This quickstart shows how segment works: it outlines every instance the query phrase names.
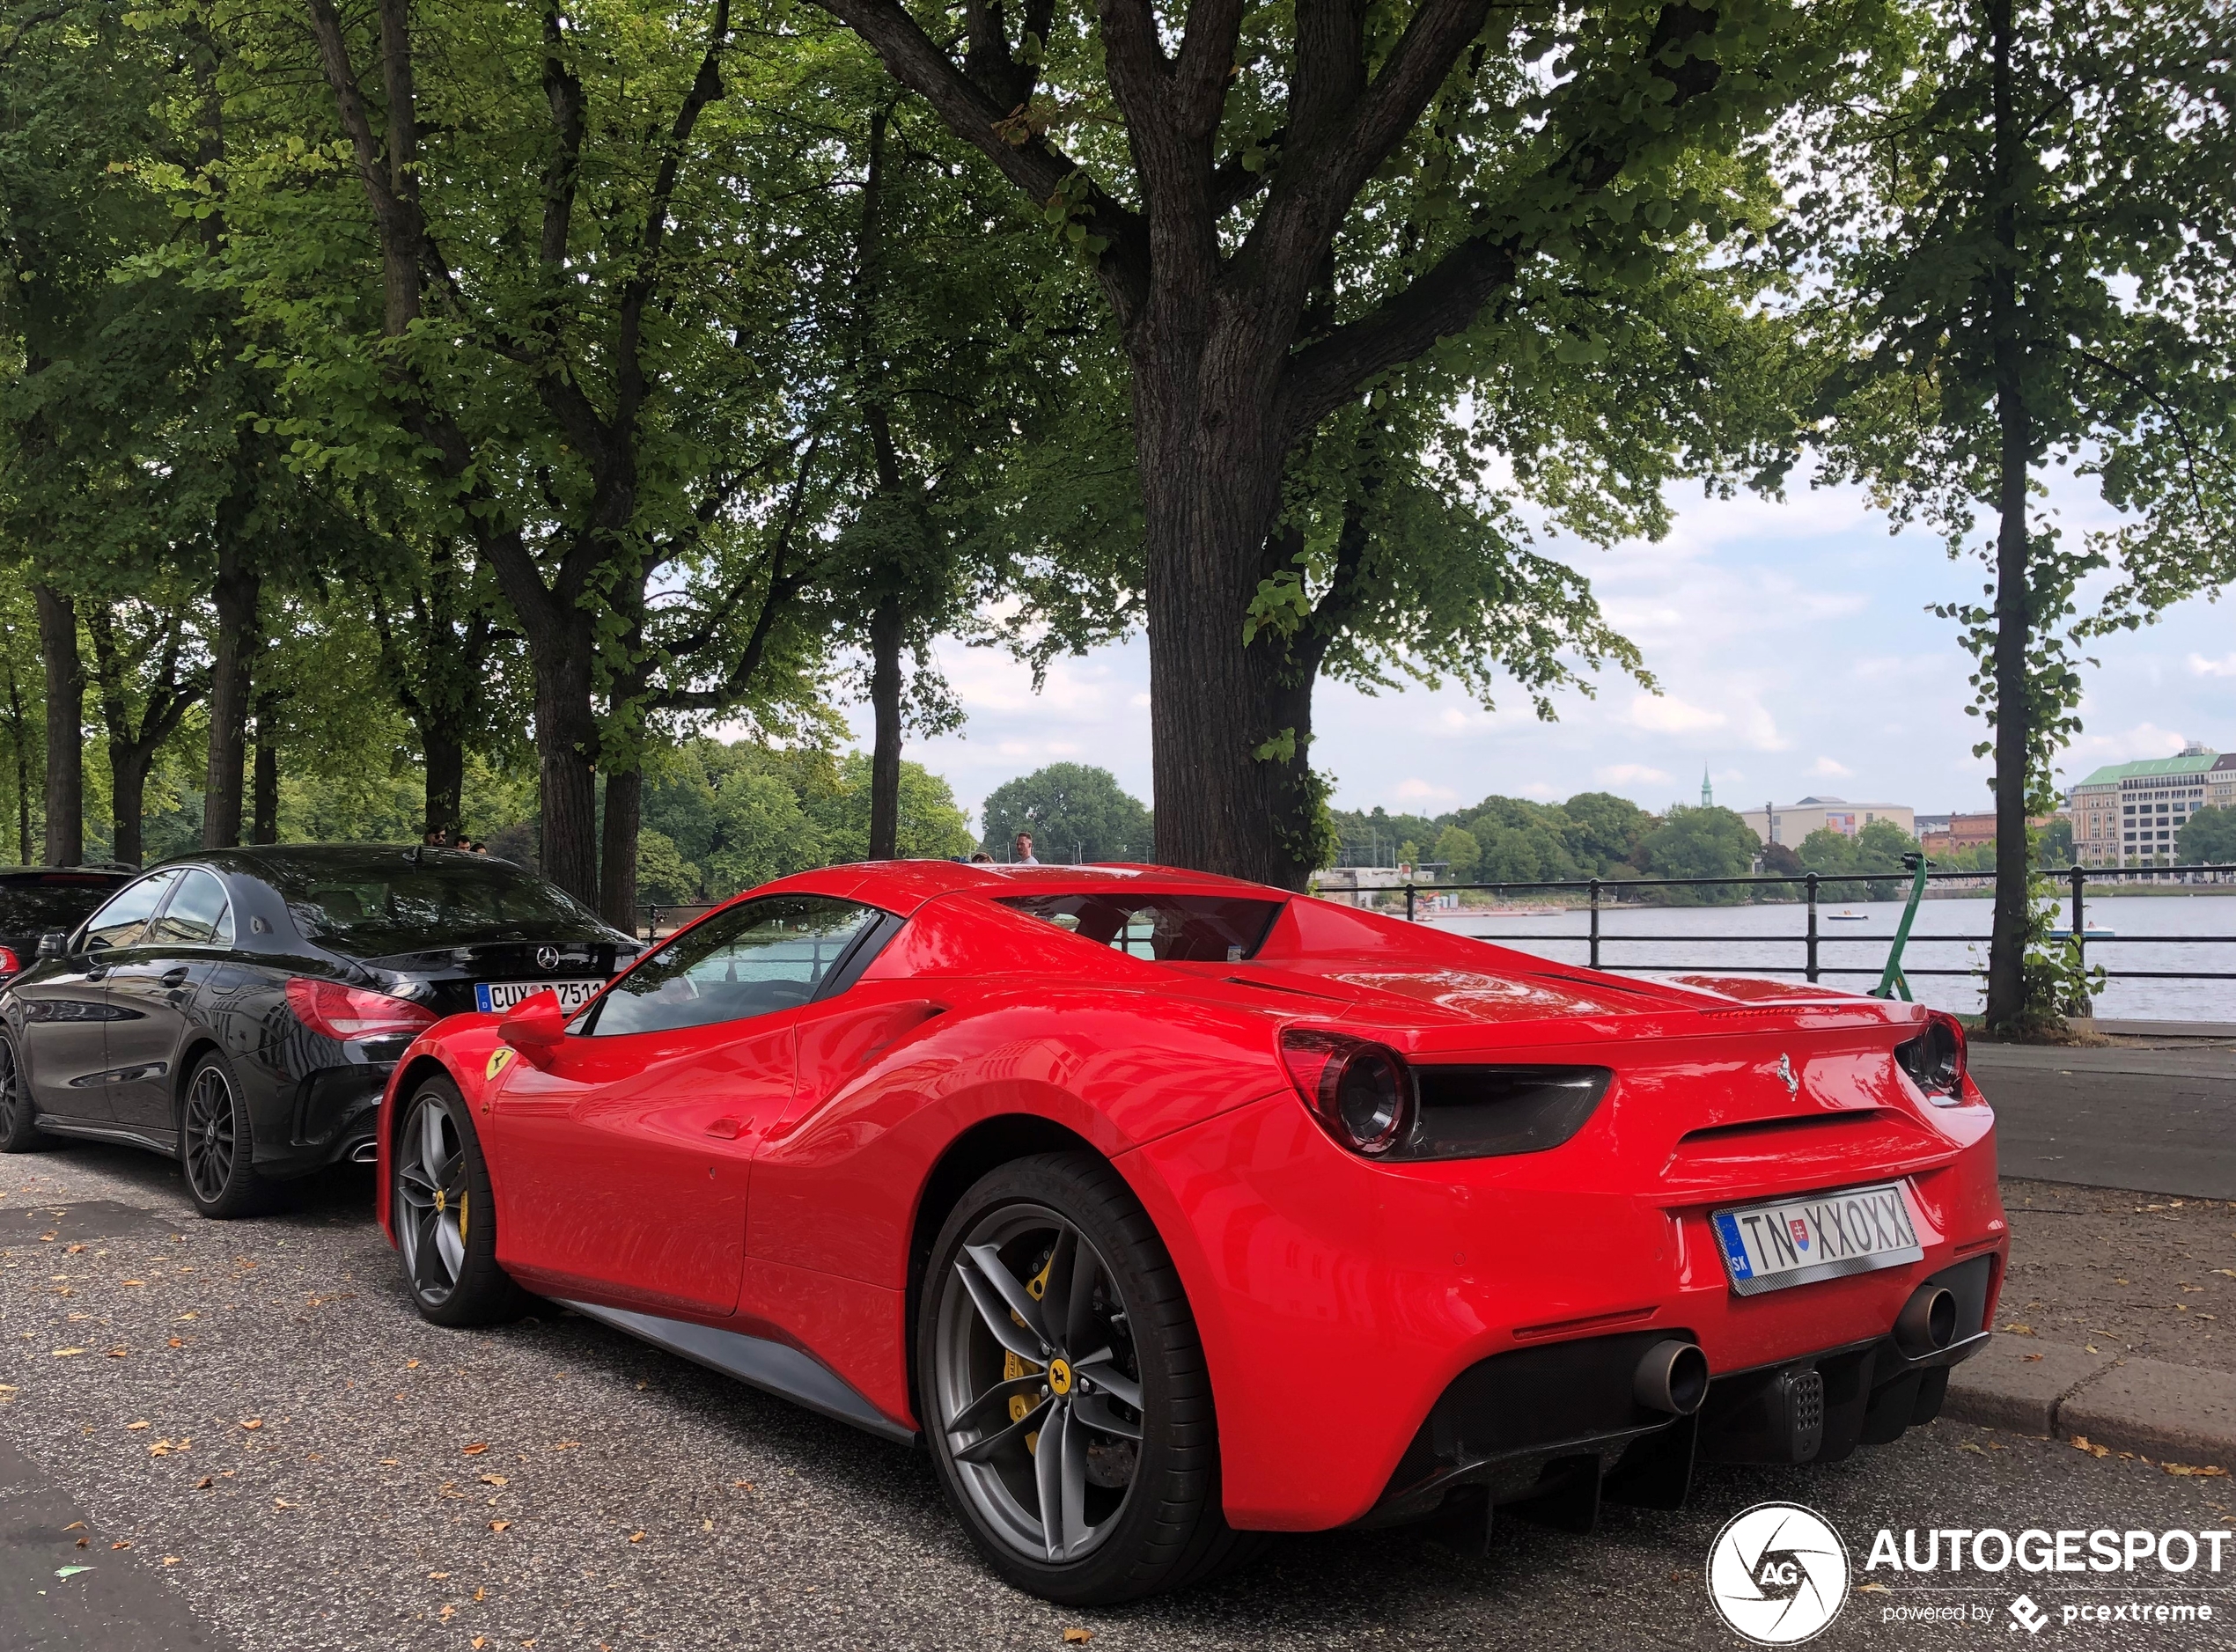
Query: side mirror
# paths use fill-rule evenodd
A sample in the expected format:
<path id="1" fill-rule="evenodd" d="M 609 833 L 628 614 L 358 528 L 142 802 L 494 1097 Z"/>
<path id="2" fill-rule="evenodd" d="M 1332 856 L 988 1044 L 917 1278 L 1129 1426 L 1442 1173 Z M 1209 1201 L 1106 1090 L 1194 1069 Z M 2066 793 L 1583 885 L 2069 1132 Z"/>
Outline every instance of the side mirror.
<path id="1" fill-rule="evenodd" d="M 66 956 L 68 938 L 64 932 L 46 932 L 40 936 L 36 951 L 37 959 L 44 960 Z"/>
<path id="2" fill-rule="evenodd" d="M 499 1040 L 533 1059 L 548 1054 L 561 1044 L 566 1036 L 567 1018 L 554 991 L 545 990 L 526 998 L 505 1012 L 497 1026 Z"/>

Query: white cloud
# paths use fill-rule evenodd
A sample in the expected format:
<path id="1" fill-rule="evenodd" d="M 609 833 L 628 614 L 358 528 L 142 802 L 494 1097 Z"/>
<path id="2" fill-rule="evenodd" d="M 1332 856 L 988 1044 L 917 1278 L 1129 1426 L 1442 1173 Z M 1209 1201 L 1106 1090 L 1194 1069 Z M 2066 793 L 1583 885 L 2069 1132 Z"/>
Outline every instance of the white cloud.
<path id="1" fill-rule="evenodd" d="M 1828 756 L 1820 756 L 1808 772 L 1813 775 L 1826 778 L 1851 777 L 1854 773 L 1852 769 Z"/>
<path id="2" fill-rule="evenodd" d="M 1619 764 L 1601 767 L 1594 771 L 1596 779 L 1614 785 L 1665 784 L 1672 781 L 1670 775 L 1660 769 L 1636 764 Z"/>
<path id="3" fill-rule="evenodd" d="M 2221 677 L 2236 677 L 2236 653 L 2232 653 L 2221 659 L 2210 659 L 2198 653 L 2189 655 L 2189 665 L 2193 673 L 2201 676 Z"/>
<path id="4" fill-rule="evenodd" d="M 1562 800 L 1563 795 L 1558 788 L 1542 782 L 1534 782 L 1519 788 L 1520 795 L 1541 801 L 1550 802 Z"/>
<path id="5" fill-rule="evenodd" d="M 1456 802 L 1460 794 L 1449 788 L 1436 786 L 1418 778 L 1407 778 L 1394 788 L 1396 798 L 1405 802 Z"/>
<path id="6" fill-rule="evenodd" d="M 1724 727 L 1730 719 L 1723 713 L 1694 705 L 1672 696 L 1639 694 L 1631 701 L 1630 720 L 1636 726 L 1651 731 L 1668 733 L 1689 733 Z"/>
<path id="7" fill-rule="evenodd" d="M 2164 729 L 2147 720 L 2121 732 L 2098 735 L 2085 734 L 2075 739 L 2071 749 L 2073 757 L 2085 757 L 2100 764 L 2167 757 L 2179 754 L 2188 742 L 2182 734 Z"/>

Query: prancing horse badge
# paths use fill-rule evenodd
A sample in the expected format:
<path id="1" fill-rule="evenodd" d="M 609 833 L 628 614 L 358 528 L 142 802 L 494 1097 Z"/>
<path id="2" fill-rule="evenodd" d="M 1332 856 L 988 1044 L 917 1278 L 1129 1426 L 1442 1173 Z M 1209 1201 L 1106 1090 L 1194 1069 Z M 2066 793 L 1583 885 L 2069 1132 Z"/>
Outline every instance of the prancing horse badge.
<path id="1" fill-rule="evenodd" d="M 1777 1062 L 1776 1074 L 1787 1089 L 1791 1098 L 1798 1093 L 1798 1083 L 1792 1068 L 1789 1055 L 1782 1053 Z"/>

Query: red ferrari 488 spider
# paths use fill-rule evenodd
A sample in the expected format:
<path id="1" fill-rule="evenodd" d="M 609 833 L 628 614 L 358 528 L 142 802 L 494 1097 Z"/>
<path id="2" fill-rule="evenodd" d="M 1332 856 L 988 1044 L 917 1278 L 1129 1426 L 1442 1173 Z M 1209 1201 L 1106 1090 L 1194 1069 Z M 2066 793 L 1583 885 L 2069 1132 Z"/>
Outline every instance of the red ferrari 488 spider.
<path id="1" fill-rule="evenodd" d="M 1697 1461 L 1829 1462 L 1935 1416 L 1953 1365 L 1984 1342 L 2007 1252 L 1989 1109 L 1968 1076 L 1958 1024 L 1923 1008 L 1755 980 L 1625 980 L 1260 885 L 1149 867 L 1006 868 L 904 861 L 797 875 L 740 897 L 663 943 L 570 1019 L 552 995 L 438 1024 L 400 1061 L 383 1105 L 379 1209 L 423 1314 L 441 1325 L 490 1321 L 535 1293 L 894 1441 L 923 1441 L 959 1516 L 991 1564 L 1019 1586 L 1065 1603 L 1109 1602 L 1175 1586 L 1232 1562 L 1256 1534 L 1438 1517 L 1486 1524 L 1497 1507 L 1587 1527 L 1603 1499 L 1676 1507 Z"/>

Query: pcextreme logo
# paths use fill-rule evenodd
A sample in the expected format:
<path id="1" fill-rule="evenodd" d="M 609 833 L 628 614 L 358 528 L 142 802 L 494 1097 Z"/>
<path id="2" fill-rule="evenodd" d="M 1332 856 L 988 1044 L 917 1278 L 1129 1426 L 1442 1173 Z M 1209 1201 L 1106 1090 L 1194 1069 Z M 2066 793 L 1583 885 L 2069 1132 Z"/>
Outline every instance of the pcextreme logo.
<path id="1" fill-rule="evenodd" d="M 1840 1613 L 1849 1593 L 1850 1562 L 1842 1538 L 1823 1517 L 1806 1507 L 1788 1502 L 1766 1502 L 1747 1509 L 1725 1524 L 1711 1546 L 1707 1564 L 1708 1593 L 1717 1612 L 1732 1630 L 1761 1646 L 1791 1646 L 1811 1640 L 1828 1626 Z"/>

